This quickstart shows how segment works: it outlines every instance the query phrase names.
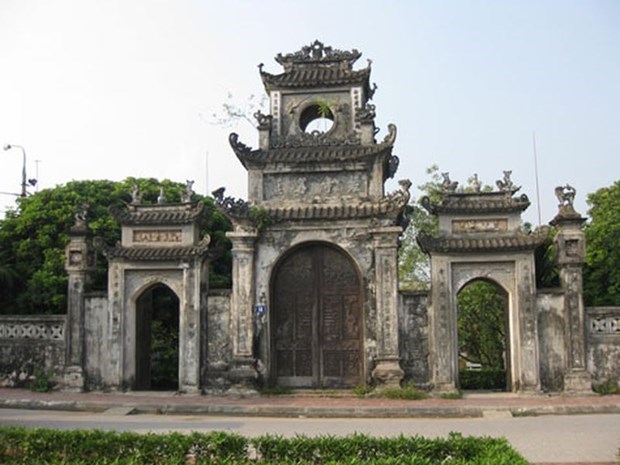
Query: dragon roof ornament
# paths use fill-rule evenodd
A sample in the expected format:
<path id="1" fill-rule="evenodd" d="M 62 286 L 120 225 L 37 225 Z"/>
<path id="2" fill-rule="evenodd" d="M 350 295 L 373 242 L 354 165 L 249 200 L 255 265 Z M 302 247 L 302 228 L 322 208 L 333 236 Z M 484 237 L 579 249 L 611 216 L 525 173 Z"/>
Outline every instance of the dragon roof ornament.
<path id="1" fill-rule="evenodd" d="M 355 62 L 361 57 L 362 53 L 355 49 L 351 51 L 344 51 L 332 48 L 331 46 L 326 46 L 317 39 L 309 45 L 304 46 L 298 51 L 284 55 L 280 52 L 274 59 L 285 68 L 285 72 L 291 70 L 296 66 L 315 65 L 336 65 L 350 70 Z"/>
<path id="2" fill-rule="evenodd" d="M 286 54 L 279 53 L 274 59 L 285 69 L 282 74 L 272 74 L 263 70 L 264 64 L 259 64 L 259 70 L 265 89 L 269 92 L 275 89 L 292 89 L 322 87 L 357 86 L 362 86 L 368 98 L 371 99 L 376 89 L 376 85 L 371 86 L 369 80 L 371 69 L 371 59 L 365 68 L 354 70 L 353 66 L 362 54 L 357 50 L 346 51 L 335 49 L 330 46 L 326 46 L 321 42 L 316 40 L 309 45 L 302 47 L 299 51 Z"/>

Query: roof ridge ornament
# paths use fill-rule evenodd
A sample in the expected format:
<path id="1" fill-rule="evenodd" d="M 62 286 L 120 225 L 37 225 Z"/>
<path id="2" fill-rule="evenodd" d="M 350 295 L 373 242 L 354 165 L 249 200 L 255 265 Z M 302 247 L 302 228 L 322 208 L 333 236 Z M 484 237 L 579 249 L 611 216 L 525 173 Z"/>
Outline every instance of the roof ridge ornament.
<path id="1" fill-rule="evenodd" d="M 519 190 L 520 190 L 521 186 L 516 186 L 511 179 L 512 170 L 504 170 L 503 173 L 504 175 L 502 180 L 497 180 L 496 185 L 500 192 L 506 192 L 512 195 Z"/>
<path id="2" fill-rule="evenodd" d="M 324 45 L 321 41 L 316 40 L 309 45 L 304 46 L 298 51 L 284 55 L 280 53 L 275 57 L 275 61 L 282 65 L 286 72 L 290 70 L 296 65 L 321 64 L 335 65 L 338 64 L 347 68 L 351 69 L 354 63 L 361 57 L 362 53 L 355 49 L 348 51 L 339 50 L 332 47 Z"/>
<path id="3" fill-rule="evenodd" d="M 458 181 L 451 181 L 449 172 L 442 172 L 441 175 L 443 179 L 442 184 L 442 188 L 443 192 L 452 193 L 456 192 L 456 190 L 458 186 Z"/>

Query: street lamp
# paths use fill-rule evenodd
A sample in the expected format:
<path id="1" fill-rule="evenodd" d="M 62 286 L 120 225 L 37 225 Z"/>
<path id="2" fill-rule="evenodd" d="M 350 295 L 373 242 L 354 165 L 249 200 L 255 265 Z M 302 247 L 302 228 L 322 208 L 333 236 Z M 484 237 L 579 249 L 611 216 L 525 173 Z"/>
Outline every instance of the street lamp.
<path id="1" fill-rule="evenodd" d="M 13 148 L 17 148 L 21 149 L 23 156 L 22 182 L 22 186 L 21 197 L 26 197 L 27 193 L 26 188 L 27 184 L 26 165 L 26 153 L 24 148 L 19 145 L 15 145 L 7 144 L 2 148 L 6 151 Z"/>

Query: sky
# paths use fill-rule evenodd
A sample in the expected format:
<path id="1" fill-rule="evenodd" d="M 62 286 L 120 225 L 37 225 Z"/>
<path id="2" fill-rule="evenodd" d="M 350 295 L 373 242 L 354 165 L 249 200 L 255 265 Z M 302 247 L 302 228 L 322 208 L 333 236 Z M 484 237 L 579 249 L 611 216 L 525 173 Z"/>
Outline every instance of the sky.
<path id="1" fill-rule="evenodd" d="M 462 184 L 475 172 L 484 183 L 494 185 L 504 170 L 512 170 L 512 179 L 533 202 L 523 219 L 535 224 L 549 222 L 557 212 L 554 186 L 569 184 L 577 188 L 576 209 L 587 214 L 586 195 L 620 179 L 620 1 L 614 0 L 444 0 L 327 1 L 215 0 L 1 0 L 0 13 L 0 144 L 21 145 L 26 150 L 28 178 L 38 178 L 39 190 L 74 180 L 99 179 L 121 180 L 131 176 L 195 182 L 194 189 L 202 195 L 224 185 L 231 196 L 247 196 L 247 174 L 228 145 L 228 132 L 239 132 L 244 143 L 257 147 L 257 132 L 247 121 L 231 127 L 213 124 L 228 96 L 241 105 L 264 92 L 257 66 L 264 62 L 266 71 L 276 74 L 282 69 L 273 59 L 277 53 L 291 53 L 317 40 L 341 50 L 357 49 L 363 53 L 357 68 L 372 60 L 371 81 L 379 86 L 374 98 L 381 141 L 390 122 L 399 127 L 394 152 L 400 159 L 400 169 L 385 190 L 397 190 L 396 179 L 409 178 L 416 187 L 429 179 L 425 169 L 434 164 Z M 15 195 L 21 191 L 22 151 L 0 151 L 0 211 L 15 206 Z M 536 165 L 538 169 L 540 204 L 537 200 Z"/>

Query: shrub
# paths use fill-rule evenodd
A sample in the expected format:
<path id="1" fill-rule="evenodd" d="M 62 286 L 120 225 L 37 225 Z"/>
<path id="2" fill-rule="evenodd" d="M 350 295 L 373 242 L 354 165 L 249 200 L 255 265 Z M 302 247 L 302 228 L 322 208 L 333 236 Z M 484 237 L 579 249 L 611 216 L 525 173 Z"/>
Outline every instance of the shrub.
<path id="1" fill-rule="evenodd" d="M 455 465 L 527 465 L 526 461 L 512 449 L 505 439 L 465 437 L 459 434 L 451 433 L 448 438 L 430 439 L 419 437 L 378 438 L 358 434 L 340 438 L 330 436 L 285 438 L 267 435 L 255 438 L 247 438 L 233 434 L 221 432 L 184 434 L 174 433 L 162 435 L 156 434 L 119 433 L 98 431 L 63 431 L 9 427 L 0 427 L 0 464 L 48 464 L 137 465 L 148 464 L 177 465 L 190 463 L 203 464 L 250 465 L 258 462 L 264 465 L 280 464 L 317 465 L 329 464 L 360 465 L 368 463 L 378 465 L 431 465 L 447 463 Z"/>
<path id="2" fill-rule="evenodd" d="M 402 387 L 398 388 L 385 388 L 378 391 L 377 394 L 378 397 L 382 397 L 390 399 L 413 400 L 419 400 L 424 399 L 428 397 L 427 393 L 418 389 L 411 383 L 405 383 Z"/>
<path id="3" fill-rule="evenodd" d="M 504 390 L 506 387 L 506 374 L 505 370 L 497 369 L 487 369 L 475 370 L 460 370 L 459 374 L 460 386 L 461 389 L 483 390 Z"/>
<path id="4" fill-rule="evenodd" d="M 30 390 L 34 392 L 47 392 L 51 391 L 53 387 L 52 376 L 52 371 L 45 371 L 39 368 L 36 368 L 34 374 L 34 378 L 30 385 Z"/>
<path id="5" fill-rule="evenodd" d="M 597 393 L 601 395 L 616 395 L 620 394 L 620 384 L 618 380 L 613 378 L 608 378 L 603 381 L 598 383 L 593 383 L 593 390 Z"/>
<path id="6" fill-rule="evenodd" d="M 355 396 L 360 397 L 365 397 L 371 394 L 374 390 L 373 386 L 367 385 L 360 385 L 353 388 L 353 392 Z"/>

